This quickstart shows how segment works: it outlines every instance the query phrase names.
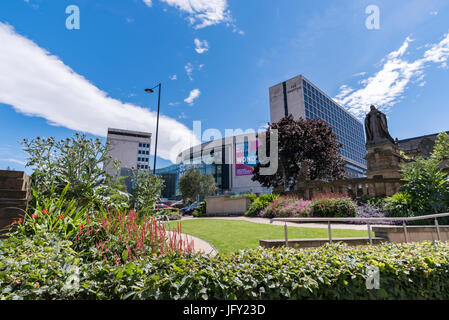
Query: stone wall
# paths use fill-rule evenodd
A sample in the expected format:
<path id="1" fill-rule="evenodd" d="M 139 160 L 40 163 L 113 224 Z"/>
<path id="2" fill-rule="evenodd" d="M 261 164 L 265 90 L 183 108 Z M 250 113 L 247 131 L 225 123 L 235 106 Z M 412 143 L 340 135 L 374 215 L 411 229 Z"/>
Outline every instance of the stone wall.
<path id="1" fill-rule="evenodd" d="M 328 182 L 324 181 L 309 181 L 298 184 L 295 193 L 300 197 L 309 201 L 319 194 L 332 193 L 338 193 L 347 195 L 353 198 L 368 196 L 372 197 L 377 196 L 390 196 L 399 191 L 400 186 L 405 183 L 398 178 L 371 178 L 373 179 L 365 178 L 356 178 L 352 179 L 346 179 Z"/>
<path id="2" fill-rule="evenodd" d="M 227 195 L 220 196 L 215 196 L 207 197 L 206 202 L 206 216 L 229 216 L 244 215 L 250 203 L 250 199 L 247 197 L 231 197 Z"/>
<path id="3" fill-rule="evenodd" d="M 29 201 L 31 197 L 30 179 L 23 171 L 18 171 L 0 170 L 0 233 L 4 233 L 8 228 L 9 225 L 23 215 L 22 210 L 27 210 Z"/>

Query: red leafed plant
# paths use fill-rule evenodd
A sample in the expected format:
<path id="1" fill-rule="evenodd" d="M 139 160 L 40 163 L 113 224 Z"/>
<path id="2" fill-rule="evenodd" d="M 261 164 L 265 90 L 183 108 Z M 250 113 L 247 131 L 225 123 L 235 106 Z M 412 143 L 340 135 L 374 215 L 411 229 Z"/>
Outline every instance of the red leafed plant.
<path id="1" fill-rule="evenodd" d="M 100 214 L 92 216 L 86 215 L 86 224 L 80 224 L 77 232 L 74 237 L 75 248 L 79 251 L 83 251 L 86 256 L 95 259 L 103 259 L 112 261 L 117 264 L 121 264 L 125 262 L 137 260 L 141 257 L 153 254 L 159 255 L 164 254 L 189 253 L 194 251 L 193 240 L 189 240 L 186 235 L 181 234 L 181 226 L 179 223 L 177 230 L 167 230 L 165 224 L 151 217 L 145 217 L 139 218 L 136 212 L 132 209 L 128 211 L 120 210 L 115 210 L 111 211 L 108 209 Z"/>

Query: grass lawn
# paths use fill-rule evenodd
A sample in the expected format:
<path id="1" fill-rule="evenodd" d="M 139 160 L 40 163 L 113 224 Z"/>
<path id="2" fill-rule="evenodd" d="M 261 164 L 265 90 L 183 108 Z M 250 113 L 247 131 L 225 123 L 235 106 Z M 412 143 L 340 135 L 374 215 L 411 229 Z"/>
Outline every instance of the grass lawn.
<path id="1" fill-rule="evenodd" d="M 269 225 L 244 221 L 200 218 L 196 219 L 182 221 L 182 232 L 198 237 L 212 244 L 220 252 L 227 253 L 241 249 L 254 248 L 259 247 L 259 240 L 264 239 L 284 239 L 284 226 Z M 328 238 L 328 232 L 327 228 L 288 227 L 288 236 L 290 239 L 297 238 Z M 332 238 L 343 237 L 367 237 L 367 232 L 362 230 L 332 229 Z M 176 227 L 179 221 L 174 221 L 169 223 L 171 228 Z"/>

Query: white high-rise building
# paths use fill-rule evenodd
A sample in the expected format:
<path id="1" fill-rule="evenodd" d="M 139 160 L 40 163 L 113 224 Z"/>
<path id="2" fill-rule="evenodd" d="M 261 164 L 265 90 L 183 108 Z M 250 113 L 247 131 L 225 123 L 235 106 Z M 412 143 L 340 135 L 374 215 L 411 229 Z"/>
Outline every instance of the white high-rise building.
<path id="1" fill-rule="evenodd" d="M 131 170 L 139 169 L 150 170 L 150 157 L 151 133 L 110 128 L 109 127 L 107 137 L 107 142 L 110 148 L 110 152 L 109 154 L 113 160 L 120 160 L 120 175 L 128 175 Z M 106 169 L 109 174 L 114 174 L 114 170 L 111 164 Z"/>
<path id="2" fill-rule="evenodd" d="M 313 119 L 321 119 L 331 126 L 339 141 L 343 146 L 341 152 L 342 157 L 347 163 L 345 167 L 347 177 L 363 177 L 366 171 L 366 162 L 364 158 L 366 154 L 364 126 L 360 120 L 355 117 L 303 76 L 299 75 L 269 88 L 270 104 L 270 114 L 271 122 L 277 122 L 282 118 L 290 114 L 296 119 L 302 118 L 306 120 Z"/>

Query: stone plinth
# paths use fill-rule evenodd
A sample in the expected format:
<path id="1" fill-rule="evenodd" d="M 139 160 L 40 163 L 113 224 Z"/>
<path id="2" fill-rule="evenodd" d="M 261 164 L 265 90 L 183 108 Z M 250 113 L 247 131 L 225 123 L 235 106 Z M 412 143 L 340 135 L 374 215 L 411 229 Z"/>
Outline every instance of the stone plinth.
<path id="1" fill-rule="evenodd" d="M 398 146 L 388 141 L 387 142 L 372 144 L 366 144 L 367 155 L 365 157 L 367 164 L 367 178 L 401 178 L 400 169 L 401 164 L 405 163 L 404 159 L 400 154 L 400 150 Z"/>
<path id="2" fill-rule="evenodd" d="M 438 240 L 438 235 L 436 227 L 433 225 L 426 225 L 424 226 L 407 226 L 407 234 L 409 242 L 418 242 L 427 240 L 429 241 Z M 403 226 L 388 226 L 376 227 L 378 226 L 371 228 L 375 233 L 376 237 L 381 237 L 385 239 L 390 242 L 405 242 L 405 235 Z M 445 225 L 440 225 L 439 228 L 441 241 L 445 241 L 449 240 L 449 226 Z"/>

